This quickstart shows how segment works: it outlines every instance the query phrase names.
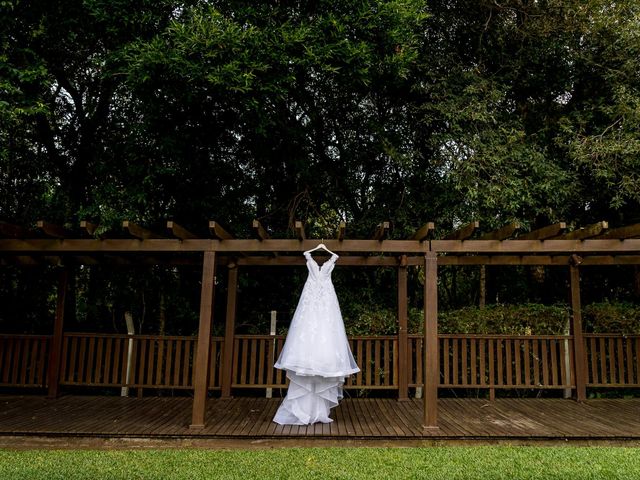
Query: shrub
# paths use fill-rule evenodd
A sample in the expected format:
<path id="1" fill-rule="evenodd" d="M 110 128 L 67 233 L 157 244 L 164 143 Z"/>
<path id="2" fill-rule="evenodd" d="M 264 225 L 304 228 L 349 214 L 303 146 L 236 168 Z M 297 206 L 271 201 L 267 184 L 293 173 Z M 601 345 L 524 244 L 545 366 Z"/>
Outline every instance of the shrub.
<path id="1" fill-rule="evenodd" d="M 625 302 L 615 303 L 604 302 L 589 304 L 583 308 L 583 329 L 588 332 L 602 333 L 640 334 L 640 306 Z"/>
<path id="2" fill-rule="evenodd" d="M 450 311 L 440 311 L 438 317 L 440 333 L 557 335 L 565 333 L 565 329 L 570 318 L 570 309 L 568 305 L 546 305 L 531 303 L 514 305 L 496 304 L 487 305 L 483 310 L 477 307 L 467 307 Z M 595 303 L 583 307 L 583 330 L 587 332 L 606 333 L 640 334 L 640 306 L 629 303 Z M 397 335 L 397 313 L 395 309 L 387 308 L 372 310 L 367 306 L 357 306 L 349 317 L 345 317 L 345 324 L 348 335 Z M 421 334 L 424 321 L 422 308 L 408 308 L 408 328 L 410 334 Z"/>

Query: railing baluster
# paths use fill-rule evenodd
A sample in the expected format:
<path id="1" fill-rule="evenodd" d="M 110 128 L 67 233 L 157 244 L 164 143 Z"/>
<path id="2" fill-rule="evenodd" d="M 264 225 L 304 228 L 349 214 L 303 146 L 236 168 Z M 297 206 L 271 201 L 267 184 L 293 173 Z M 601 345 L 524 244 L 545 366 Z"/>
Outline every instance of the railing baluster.
<path id="1" fill-rule="evenodd" d="M 530 340 L 525 338 L 523 341 L 524 347 L 524 385 L 531 385 L 531 369 L 530 346 Z"/>
<path id="2" fill-rule="evenodd" d="M 486 339 L 479 339 L 480 355 L 479 360 L 480 362 L 479 367 L 480 381 L 480 385 L 485 386 L 487 385 L 486 378 L 486 369 L 485 365 L 486 359 L 486 352 L 485 354 L 486 347 Z"/>
<path id="3" fill-rule="evenodd" d="M 513 352 L 515 359 L 515 385 L 521 385 L 522 381 L 521 359 L 521 355 L 520 340 L 518 339 L 514 339 L 514 343 Z"/>
<path id="4" fill-rule="evenodd" d="M 551 355 L 552 380 L 554 386 L 558 385 L 557 351 L 557 343 L 555 339 L 551 339 L 550 342 L 549 348 Z"/>
<path id="5" fill-rule="evenodd" d="M 507 378 L 506 385 L 513 386 L 513 368 L 512 363 L 513 365 L 512 348 L 512 339 L 506 339 L 505 344 L 506 342 L 506 357 L 505 361 L 506 365 L 506 374 Z"/>
<path id="6" fill-rule="evenodd" d="M 477 362 L 478 364 L 477 355 L 477 338 L 470 338 L 470 355 L 469 359 L 470 363 L 470 380 L 469 384 L 474 386 L 478 384 L 477 373 Z"/>
<path id="7" fill-rule="evenodd" d="M 624 376 L 624 360 L 623 341 L 622 337 L 616 338 L 617 358 L 618 360 L 617 365 L 618 373 L 617 382 L 622 385 L 625 383 Z"/>

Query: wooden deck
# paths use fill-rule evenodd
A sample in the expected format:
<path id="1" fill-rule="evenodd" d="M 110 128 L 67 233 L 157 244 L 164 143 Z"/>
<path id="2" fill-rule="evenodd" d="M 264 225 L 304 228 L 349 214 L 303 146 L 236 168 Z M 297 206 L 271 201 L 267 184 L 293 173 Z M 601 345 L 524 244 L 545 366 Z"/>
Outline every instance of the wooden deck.
<path id="1" fill-rule="evenodd" d="M 590 400 L 583 403 L 560 399 L 498 399 L 493 402 L 476 399 L 439 399 L 440 429 L 424 432 L 420 426 L 422 415 L 420 399 L 401 402 L 392 399 L 345 399 L 333 412 L 334 423 L 308 426 L 279 426 L 271 421 L 281 399 L 258 398 L 210 399 L 207 404 L 206 427 L 201 430 L 189 430 L 192 401 L 187 398 L 147 397 L 141 399 L 116 397 L 66 396 L 53 400 L 38 396 L 0 396 L 0 435 L 126 437 L 273 438 L 361 438 L 524 439 L 640 439 L 640 399 L 616 400 Z"/>

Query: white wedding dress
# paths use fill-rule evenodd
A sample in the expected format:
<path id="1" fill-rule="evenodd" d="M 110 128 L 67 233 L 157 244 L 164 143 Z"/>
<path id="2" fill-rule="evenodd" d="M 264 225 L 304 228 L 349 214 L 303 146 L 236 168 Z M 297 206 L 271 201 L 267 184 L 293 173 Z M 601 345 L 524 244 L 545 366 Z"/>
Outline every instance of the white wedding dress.
<path id="1" fill-rule="evenodd" d="M 309 253 L 305 252 L 306 262 L 309 273 L 291 323 L 283 348 L 274 367 L 285 371 L 290 382 L 287 394 L 275 415 L 273 421 L 279 424 L 303 425 L 318 422 L 328 423 L 334 421 L 329 417 L 330 409 L 338 405 L 339 400 L 343 398 L 343 384 L 348 376 L 359 371 L 349 346 L 337 297 L 331 279 L 331 273 L 339 256 L 335 254 L 320 267 Z"/>

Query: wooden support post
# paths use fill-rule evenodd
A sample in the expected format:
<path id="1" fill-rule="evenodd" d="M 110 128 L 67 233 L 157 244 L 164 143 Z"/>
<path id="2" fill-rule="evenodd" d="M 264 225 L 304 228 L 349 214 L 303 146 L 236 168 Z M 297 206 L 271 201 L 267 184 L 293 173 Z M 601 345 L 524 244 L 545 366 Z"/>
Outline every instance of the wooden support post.
<path id="1" fill-rule="evenodd" d="M 423 429 L 438 429 L 438 404 L 437 406 L 439 377 L 438 353 L 437 300 L 437 252 L 427 252 L 425 256 L 424 306 L 424 343 L 423 347 L 424 355 L 424 363 L 423 367 L 424 383 L 423 397 L 424 401 L 423 418 Z"/>
<path id="2" fill-rule="evenodd" d="M 397 291 L 398 295 L 398 357 L 396 360 L 398 363 L 398 377 L 397 381 L 398 387 L 398 400 L 403 401 L 409 400 L 408 391 L 408 320 L 407 309 L 408 305 L 407 292 L 407 280 L 408 274 L 407 259 L 407 255 L 402 255 L 398 271 L 398 287 Z"/>
<path id="3" fill-rule="evenodd" d="M 580 288 L 580 274 L 577 264 L 571 264 L 570 267 L 571 308 L 572 312 L 572 322 L 571 324 L 574 343 L 574 356 L 576 395 L 577 402 L 586 400 L 586 363 L 582 325 L 581 309 Z"/>
<path id="4" fill-rule="evenodd" d="M 59 383 L 61 360 L 65 306 L 66 293 L 68 289 L 69 271 L 69 267 L 64 266 L 59 272 L 57 292 L 57 302 L 53 333 L 50 346 L 47 378 L 48 386 L 48 398 L 56 398 L 59 393 Z"/>
<path id="5" fill-rule="evenodd" d="M 194 395 L 190 428 L 199 429 L 204 427 L 204 421 L 208 386 L 207 382 L 209 375 L 209 359 L 211 339 L 211 333 L 215 283 L 215 251 L 205 251 L 203 262 L 199 324 L 196 357 L 194 367 Z"/>
<path id="6" fill-rule="evenodd" d="M 480 265 L 480 275 L 479 298 L 479 308 L 481 309 L 485 308 L 486 304 L 486 265 Z"/>
<path id="7" fill-rule="evenodd" d="M 221 398 L 231 398 L 231 388 L 233 375 L 232 366 L 235 326 L 236 306 L 238 275 L 238 269 L 236 264 L 230 264 L 228 272 L 228 287 L 227 298 L 226 319 L 224 345 L 224 356 L 222 366 L 222 387 Z"/>

